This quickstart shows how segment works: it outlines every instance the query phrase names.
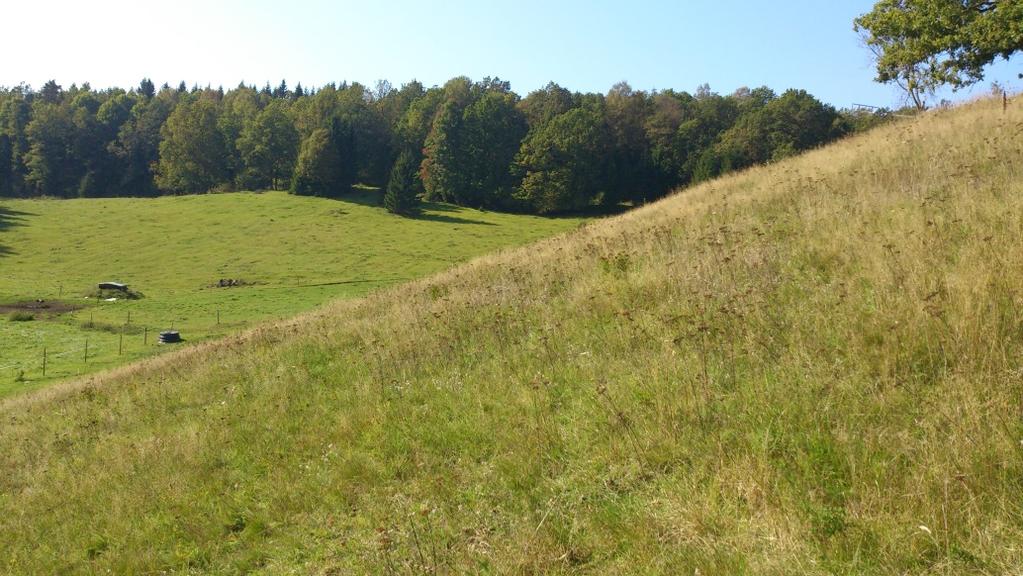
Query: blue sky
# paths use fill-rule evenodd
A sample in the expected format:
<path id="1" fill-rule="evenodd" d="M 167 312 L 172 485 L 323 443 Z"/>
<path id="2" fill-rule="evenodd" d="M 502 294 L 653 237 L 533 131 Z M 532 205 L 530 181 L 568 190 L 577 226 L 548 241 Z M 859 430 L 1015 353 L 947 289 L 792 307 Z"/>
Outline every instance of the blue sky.
<path id="1" fill-rule="evenodd" d="M 278 84 L 282 78 L 308 86 L 349 79 L 372 85 L 382 77 L 397 85 L 414 78 L 430 87 L 457 75 L 502 77 L 523 95 L 553 80 L 572 90 L 605 92 L 612 84 L 626 79 L 634 88 L 694 90 L 704 82 L 717 92 L 728 93 L 741 86 L 768 85 L 779 92 L 791 87 L 803 88 L 840 108 L 856 103 L 891 106 L 901 103 L 898 90 L 874 83 L 870 57 L 852 28 L 852 19 L 871 8 L 872 0 L 810 1 L 749 1 L 590 0 L 493 2 L 464 0 L 424 2 L 403 1 L 249 0 L 178 0 L 171 2 L 108 0 L 102 2 L 60 1 L 15 2 L 5 8 L 5 56 L 0 68 L 0 85 L 30 84 L 37 87 L 52 77 L 64 86 L 89 81 L 94 87 L 133 86 L 143 77 L 176 85 L 181 79 L 192 85 Z M 987 92 L 994 79 L 1019 92 L 1022 87 L 1023 57 L 992 67 L 987 81 L 970 91 L 940 95 L 960 99 Z"/>

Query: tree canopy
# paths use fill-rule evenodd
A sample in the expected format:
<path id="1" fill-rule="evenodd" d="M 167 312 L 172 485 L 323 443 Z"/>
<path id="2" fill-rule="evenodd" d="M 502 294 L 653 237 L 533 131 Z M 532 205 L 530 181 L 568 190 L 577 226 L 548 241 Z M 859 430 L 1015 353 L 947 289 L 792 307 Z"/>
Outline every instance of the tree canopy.
<path id="1" fill-rule="evenodd" d="M 1023 48 L 1023 0 L 879 0 L 872 11 L 856 19 L 854 25 L 876 57 L 877 81 L 896 84 L 904 90 L 917 108 L 925 108 L 927 95 L 944 84 L 956 89 L 976 83 L 982 79 L 984 67 L 998 58 L 1008 59 Z"/>
<path id="2" fill-rule="evenodd" d="M 293 168 L 296 162 L 299 144 L 299 134 L 287 114 L 286 106 L 280 100 L 269 104 L 250 121 L 245 124 L 237 140 L 237 144 L 244 166 L 239 182 L 242 187 L 256 189 L 280 189 L 284 183 L 290 182 Z"/>
<path id="3" fill-rule="evenodd" d="M 195 101 L 186 100 L 175 109 L 161 129 L 160 158 L 156 173 L 156 182 L 161 188 L 174 192 L 194 193 L 211 191 L 218 183 L 225 181 L 227 176 L 227 148 L 222 134 L 218 128 L 216 108 L 214 102 L 207 98 L 201 98 Z"/>
<path id="4" fill-rule="evenodd" d="M 349 179 L 343 170 L 342 152 L 336 144 L 336 131 L 320 128 L 312 132 L 302 143 L 301 150 L 298 156 L 290 191 L 296 194 L 317 196 L 336 194 Z"/>

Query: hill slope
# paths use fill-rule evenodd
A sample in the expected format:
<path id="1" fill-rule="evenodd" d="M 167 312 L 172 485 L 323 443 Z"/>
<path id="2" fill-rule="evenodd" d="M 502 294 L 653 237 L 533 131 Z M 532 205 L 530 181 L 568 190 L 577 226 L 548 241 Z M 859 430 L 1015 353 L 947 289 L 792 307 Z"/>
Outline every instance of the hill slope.
<path id="1" fill-rule="evenodd" d="M 417 572 L 755 574 L 1005 573 L 1023 569 L 1023 366 L 1023 148 L 1023 113 L 1017 103 L 1007 114 L 987 102 L 935 113 L 779 164 L 708 183 L 661 202 L 556 238 L 286 322 L 79 383 L 58 386 L 5 403 L 0 422 L 0 571 L 7 573 L 413 573 Z"/>
<path id="2" fill-rule="evenodd" d="M 478 211 L 441 204 L 428 204 L 419 218 L 398 218 L 378 206 L 379 192 L 363 191 L 335 199 L 293 196 L 282 192 L 199 195 L 150 199 L 0 200 L 0 380 L 0 396 L 29 389 L 60 379 L 122 364 L 157 352 L 155 331 L 176 328 L 190 342 L 221 336 L 269 318 L 289 317 L 339 297 L 361 296 L 375 289 L 435 273 L 481 254 L 520 245 L 576 227 L 580 219 L 556 219 Z M 96 283 L 110 280 L 125 282 L 145 298 L 110 302 L 82 297 L 95 291 Z M 61 301 L 81 309 L 58 316 L 34 308 L 36 300 Z M 38 316 L 31 322 L 8 322 L 10 303 L 28 302 L 29 308 L 21 312 Z M 218 283 L 226 279 L 238 281 L 243 285 L 220 289 Z M 41 360 L 44 347 L 49 354 L 45 378 Z"/>

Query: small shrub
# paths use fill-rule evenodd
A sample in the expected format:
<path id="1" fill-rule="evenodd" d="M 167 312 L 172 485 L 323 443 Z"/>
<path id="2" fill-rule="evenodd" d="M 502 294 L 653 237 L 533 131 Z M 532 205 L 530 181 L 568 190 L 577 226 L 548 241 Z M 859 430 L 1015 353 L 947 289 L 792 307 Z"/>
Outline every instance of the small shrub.
<path id="1" fill-rule="evenodd" d="M 9 315 L 9 320 L 13 322 L 24 322 L 36 320 L 33 314 L 26 312 L 20 311 L 18 312 L 14 312 Z"/>

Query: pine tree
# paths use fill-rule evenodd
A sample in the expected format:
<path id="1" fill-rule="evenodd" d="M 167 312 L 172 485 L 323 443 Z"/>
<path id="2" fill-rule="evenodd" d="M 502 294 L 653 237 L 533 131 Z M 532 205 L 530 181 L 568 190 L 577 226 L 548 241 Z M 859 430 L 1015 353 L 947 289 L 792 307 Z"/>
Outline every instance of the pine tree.
<path id="1" fill-rule="evenodd" d="M 405 150 L 398 158 L 392 169 L 383 201 L 386 209 L 392 213 L 402 215 L 412 215 L 418 211 L 419 206 L 418 187 L 419 189 L 418 164 L 416 154 L 409 150 Z"/>
<path id="2" fill-rule="evenodd" d="M 50 80 L 45 83 L 38 96 L 45 102 L 52 104 L 58 104 L 61 102 L 64 92 L 61 86 L 56 83 L 55 80 Z"/>
<path id="3" fill-rule="evenodd" d="M 282 79 L 281 83 L 273 92 L 273 97 L 283 99 L 288 98 L 290 94 L 287 85 L 286 81 Z"/>
<path id="4" fill-rule="evenodd" d="M 155 96 L 155 87 L 152 81 L 148 78 L 144 78 L 140 83 L 139 89 L 138 93 L 147 100 Z"/>

